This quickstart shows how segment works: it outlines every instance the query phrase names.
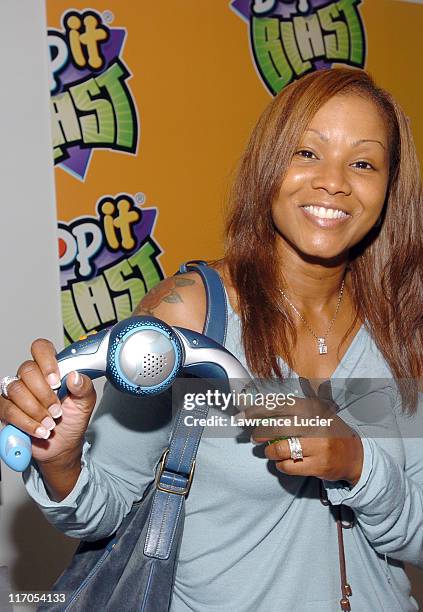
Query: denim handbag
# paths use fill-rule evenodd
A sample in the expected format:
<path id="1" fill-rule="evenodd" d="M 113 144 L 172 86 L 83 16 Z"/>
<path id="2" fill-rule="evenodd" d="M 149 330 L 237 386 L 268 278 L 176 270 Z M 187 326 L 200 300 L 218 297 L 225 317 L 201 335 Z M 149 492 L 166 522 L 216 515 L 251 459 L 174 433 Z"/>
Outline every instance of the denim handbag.
<path id="1" fill-rule="evenodd" d="M 189 491 L 193 476 L 196 454 L 203 430 L 200 426 L 185 426 L 182 411 L 178 412 L 169 445 L 161 459 L 155 481 L 148 486 L 141 501 L 135 503 L 115 534 L 104 539 L 93 542 L 81 542 L 70 564 L 56 582 L 49 597 L 49 602 L 38 607 L 38 611 L 61 612 L 85 612 L 90 609 L 99 609 L 111 612 L 166 612 L 170 607 L 181 539 L 183 531 L 185 512 L 185 498 Z M 195 260 L 182 265 L 177 273 L 195 271 L 200 274 L 206 290 L 207 314 L 203 332 L 221 344 L 225 343 L 227 324 L 227 306 L 224 288 L 218 273 L 202 261 Z M 207 407 L 197 407 L 200 416 L 207 416 Z"/>

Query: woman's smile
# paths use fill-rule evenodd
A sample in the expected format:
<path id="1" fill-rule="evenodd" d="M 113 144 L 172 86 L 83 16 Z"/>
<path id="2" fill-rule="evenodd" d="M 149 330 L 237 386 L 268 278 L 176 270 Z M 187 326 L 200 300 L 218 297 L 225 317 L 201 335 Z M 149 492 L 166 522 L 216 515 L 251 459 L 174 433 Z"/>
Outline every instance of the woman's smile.
<path id="1" fill-rule="evenodd" d="M 348 213 L 339 208 L 327 206 L 321 203 L 315 203 L 313 204 L 300 206 L 299 208 L 308 220 L 316 226 L 320 228 L 336 228 L 345 224 L 351 218 L 351 214 Z"/>

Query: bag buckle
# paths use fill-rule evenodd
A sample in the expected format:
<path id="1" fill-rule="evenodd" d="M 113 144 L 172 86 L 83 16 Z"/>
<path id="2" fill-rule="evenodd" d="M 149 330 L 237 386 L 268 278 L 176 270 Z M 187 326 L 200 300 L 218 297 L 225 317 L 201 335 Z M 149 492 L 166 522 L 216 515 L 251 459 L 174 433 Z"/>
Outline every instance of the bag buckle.
<path id="1" fill-rule="evenodd" d="M 158 489 L 164 492 L 171 493 L 178 495 L 187 495 L 190 489 L 194 473 L 195 467 L 195 459 L 193 462 L 188 478 L 187 484 L 182 490 L 178 491 L 168 488 L 164 485 L 160 484 L 160 480 L 164 470 L 166 459 L 169 453 L 169 447 L 164 452 L 161 459 L 159 468 L 157 473 L 155 482 L 157 489 Z"/>

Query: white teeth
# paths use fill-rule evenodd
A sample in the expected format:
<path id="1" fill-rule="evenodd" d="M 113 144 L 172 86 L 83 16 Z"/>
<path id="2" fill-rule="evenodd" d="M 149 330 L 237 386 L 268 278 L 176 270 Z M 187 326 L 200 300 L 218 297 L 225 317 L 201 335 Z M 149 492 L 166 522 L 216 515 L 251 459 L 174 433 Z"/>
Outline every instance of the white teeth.
<path id="1" fill-rule="evenodd" d="M 307 206 L 302 207 L 313 215 L 323 219 L 336 219 L 346 217 L 348 216 L 348 214 L 340 210 L 329 208 L 319 207 L 311 205 Z"/>

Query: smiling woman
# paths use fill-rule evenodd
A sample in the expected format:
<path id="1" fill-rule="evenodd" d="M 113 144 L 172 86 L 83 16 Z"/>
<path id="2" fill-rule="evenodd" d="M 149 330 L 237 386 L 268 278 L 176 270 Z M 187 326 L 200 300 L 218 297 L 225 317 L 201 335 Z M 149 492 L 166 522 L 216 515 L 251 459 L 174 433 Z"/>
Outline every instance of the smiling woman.
<path id="1" fill-rule="evenodd" d="M 423 376 L 423 212 L 419 166 L 408 123 L 398 104 L 363 71 L 339 68 L 311 73 L 281 91 L 260 117 L 242 159 L 232 194 L 224 259 L 214 264 L 225 286 L 227 332 L 225 345 L 255 376 L 270 378 L 271 400 L 282 390 L 289 403 L 247 402 L 240 424 L 224 436 L 204 435 L 198 450 L 195 473 L 186 503 L 186 517 L 170 607 L 171 612 L 234 610 L 238 612 L 271 612 L 278 610 L 339 612 L 414 611 L 418 609 L 402 564 L 407 561 L 423 568 L 423 443 L 416 436 L 423 432 L 423 401 L 418 397 L 416 379 Z M 51 388 L 59 374 L 54 347 L 44 339 L 32 343 L 33 360 L 22 364 L 0 403 L 0 416 L 32 435 L 33 464 L 24 476 L 27 489 L 51 522 L 72 537 L 96 540 L 114 533 L 136 500 L 140 500 L 154 479 L 156 467 L 171 438 L 170 396 L 131 398 L 107 386 L 87 431 L 96 400 L 91 380 L 80 374 L 67 377 L 68 397 L 59 405 Z M 161 281 L 141 302 L 136 312 L 158 317 L 171 325 L 202 331 L 207 310 L 205 292 L 194 271 Z M 169 609 L 158 601 L 156 609 Z"/>
<path id="2" fill-rule="evenodd" d="M 324 378 L 332 375 L 364 323 L 400 385 L 405 407 L 413 412 L 417 398 L 417 385 L 409 382 L 422 376 L 423 368 L 422 298 L 423 294 L 423 224 L 421 185 L 418 161 L 407 119 L 390 94 L 376 86 L 369 75 L 361 70 L 338 68 L 311 73 L 285 89 L 269 105 L 258 122 L 242 159 L 232 194 L 232 206 L 227 225 L 227 245 L 225 264 L 235 306 L 242 320 L 242 335 L 247 361 L 254 372 L 264 377 L 282 374 L 280 356 L 293 371 L 311 378 Z"/>

